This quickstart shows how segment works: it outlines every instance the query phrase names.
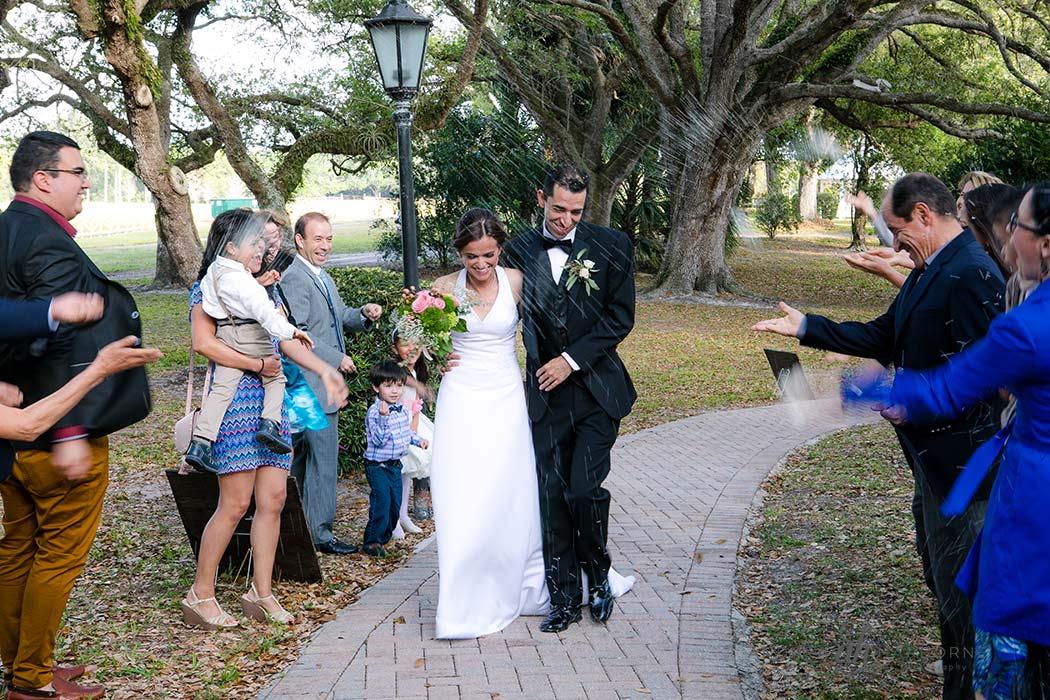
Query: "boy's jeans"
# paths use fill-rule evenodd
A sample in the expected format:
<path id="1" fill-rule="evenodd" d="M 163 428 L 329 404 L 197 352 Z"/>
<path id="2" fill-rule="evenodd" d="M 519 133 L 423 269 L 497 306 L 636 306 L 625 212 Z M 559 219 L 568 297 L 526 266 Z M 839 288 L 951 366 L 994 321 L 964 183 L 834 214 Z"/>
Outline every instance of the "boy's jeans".
<path id="1" fill-rule="evenodd" d="M 402 492 L 401 480 L 401 460 L 392 460 L 377 462 L 365 459 L 366 476 L 371 490 L 369 501 L 369 518 L 364 533 L 363 544 L 366 549 L 384 545 L 390 540 L 393 530 L 398 522 Z"/>

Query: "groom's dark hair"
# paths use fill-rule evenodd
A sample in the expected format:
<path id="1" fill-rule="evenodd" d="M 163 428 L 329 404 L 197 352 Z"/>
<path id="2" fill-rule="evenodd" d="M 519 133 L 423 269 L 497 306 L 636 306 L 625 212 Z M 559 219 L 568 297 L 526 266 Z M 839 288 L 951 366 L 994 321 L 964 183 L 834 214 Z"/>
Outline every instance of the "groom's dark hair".
<path id="1" fill-rule="evenodd" d="M 570 192 L 575 193 L 586 191 L 589 185 L 589 176 L 581 169 L 574 165 L 568 164 L 561 164 L 548 171 L 543 187 L 543 192 L 546 197 L 552 197 L 556 185 L 560 186 Z"/>
<path id="2" fill-rule="evenodd" d="M 392 360 L 383 360 L 372 367 L 369 374 L 370 383 L 374 387 L 378 387 L 387 382 L 391 382 L 403 384 L 407 378 L 408 374 L 406 368 L 396 361 Z"/>

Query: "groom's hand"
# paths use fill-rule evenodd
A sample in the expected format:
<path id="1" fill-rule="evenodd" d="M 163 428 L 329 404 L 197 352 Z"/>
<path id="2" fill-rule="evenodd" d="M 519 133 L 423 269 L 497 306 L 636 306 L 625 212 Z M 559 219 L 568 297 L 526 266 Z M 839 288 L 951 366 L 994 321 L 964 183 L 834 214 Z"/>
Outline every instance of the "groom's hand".
<path id="1" fill-rule="evenodd" d="M 538 370 L 536 375 L 539 382 L 539 389 L 543 391 L 551 391 L 561 384 L 568 378 L 572 371 L 571 367 L 563 357 L 559 356 L 551 360 Z"/>

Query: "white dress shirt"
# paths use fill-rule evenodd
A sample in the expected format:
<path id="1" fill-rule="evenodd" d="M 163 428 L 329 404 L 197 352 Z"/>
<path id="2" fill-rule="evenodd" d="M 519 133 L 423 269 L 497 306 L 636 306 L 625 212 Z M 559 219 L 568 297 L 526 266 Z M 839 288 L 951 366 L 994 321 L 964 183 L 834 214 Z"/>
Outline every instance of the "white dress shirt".
<path id="1" fill-rule="evenodd" d="M 560 281 L 563 269 L 570 258 L 570 252 L 558 247 L 552 247 L 546 251 L 551 265 L 551 272 L 556 286 Z M 543 237 L 552 240 L 566 240 L 572 242 L 575 236 L 576 228 L 571 229 L 563 238 L 559 239 L 550 234 L 544 222 L 543 227 Z M 573 371 L 577 371 L 581 368 L 566 351 L 560 354 L 571 367 Z"/>
<path id="2" fill-rule="evenodd" d="M 322 274 L 322 268 L 315 265 L 306 258 L 301 255 L 297 253 L 296 257 L 304 263 L 311 272 L 316 276 L 323 281 Z"/>
<path id="3" fill-rule="evenodd" d="M 280 340 L 290 340 L 293 336 L 295 329 L 277 308 L 265 290 L 242 263 L 219 255 L 209 267 L 201 283 L 203 310 L 211 317 L 219 321 L 227 319 L 227 313 L 219 302 L 220 298 L 232 317 L 255 320 L 272 336 Z M 220 267 L 223 271 L 216 286 L 215 279 Z"/>
<path id="4" fill-rule="evenodd" d="M 550 261 L 552 274 L 555 284 L 559 282 L 565 265 L 568 261 L 570 252 L 555 246 L 546 251 Z M 549 233 L 549 232 L 544 222 L 543 229 L 543 237 L 550 240 L 562 240 L 573 242 L 575 236 L 576 228 L 571 229 L 563 238 L 559 239 Z"/>

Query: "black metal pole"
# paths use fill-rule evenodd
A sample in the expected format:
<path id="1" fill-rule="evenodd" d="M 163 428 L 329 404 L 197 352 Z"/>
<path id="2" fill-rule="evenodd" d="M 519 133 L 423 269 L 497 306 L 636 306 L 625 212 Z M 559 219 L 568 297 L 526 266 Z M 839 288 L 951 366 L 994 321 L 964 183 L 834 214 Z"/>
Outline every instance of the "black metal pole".
<path id="1" fill-rule="evenodd" d="M 419 288 L 416 210 L 414 204 L 414 187 L 412 167 L 410 132 L 412 118 L 409 99 L 397 99 L 393 116 L 397 131 L 400 191 L 400 213 L 402 234 L 404 281 L 405 286 Z"/>

